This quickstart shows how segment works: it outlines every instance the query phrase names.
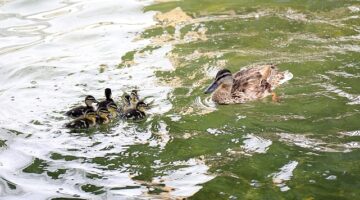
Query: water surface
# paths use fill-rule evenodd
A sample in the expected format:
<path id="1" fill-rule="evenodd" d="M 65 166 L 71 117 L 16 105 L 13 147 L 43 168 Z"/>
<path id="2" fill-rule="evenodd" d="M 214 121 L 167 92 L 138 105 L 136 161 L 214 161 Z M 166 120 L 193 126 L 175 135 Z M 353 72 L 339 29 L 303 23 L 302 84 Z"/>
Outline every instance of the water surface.
<path id="1" fill-rule="evenodd" d="M 212 1 L 173 1 L 156 4 L 149 1 L 36 1 L 14 0 L 1 2 L 0 28 L 0 199 L 45 199 L 68 198 L 97 199 L 162 199 L 186 197 L 200 199 L 356 199 L 360 185 L 359 94 L 360 61 L 359 24 L 360 4 L 356 1 L 240 1 L 234 0 Z M 226 67 L 235 72 L 240 68 L 261 63 L 276 63 L 281 70 L 289 70 L 294 77 L 274 91 L 282 98 L 279 103 L 272 102 L 270 98 L 235 106 L 217 106 L 203 92 L 218 69 Z M 153 105 L 146 120 L 137 123 L 117 121 L 107 126 L 87 131 L 71 132 L 61 127 L 70 120 L 63 116 L 64 111 L 82 102 L 87 93 L 101 99 L 105 87 L 111 87 L 117 101 L 125 91 L 135 89 Z M 167 12 L 178 7 L 184 11 L 183 21 L 158 23 L 154 21 L 155 11 Z"/>

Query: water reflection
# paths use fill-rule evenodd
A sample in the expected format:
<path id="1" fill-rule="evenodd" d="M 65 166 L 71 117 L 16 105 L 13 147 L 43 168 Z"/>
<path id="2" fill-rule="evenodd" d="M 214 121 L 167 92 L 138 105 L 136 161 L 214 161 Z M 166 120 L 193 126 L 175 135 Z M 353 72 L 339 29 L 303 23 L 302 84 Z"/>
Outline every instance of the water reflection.
<path id="1" fill-rule="evenodd" d="M 0 182 L 1 194 L 10 199 L 44 199 L 50 197 L 70 197 L 93 198 L 97 195 L 111 197 L 148 196 L 149 188 L 132 178 L 141 173 L 136 171 L 142 167 L 137 158 L 147 154 L 141 148 L 154 148 L 154 152 L 160 152 L 171 139 L 166 122 L 155 120 L 158 116 L 170 110 L 172 106 L 168 99 L 169 94 L 172 90 L 170 86 L 159 85 L 155 75 L 155 71 L 173 70 L 170 62 L 165 56 L 173 47 L 168 45 L 142 55 L 135 55 L 135 63 L 132 67 L 118 68 L 121 56 L 134 49 L 142 49 L 151 42 L 147 40 L 133 40 L 139 32 L 155 23 L 153 19 L 154 12 L 142 13 L 142 7 L 151 1 L 128 1 L 119 3 L 118 1 L 38 1 L 34 2 L 17 0 L 6 2 L 1 6 L 3 13 L 0 17 L 1 28 L 0 65 L 1 78 L 0 83 L 0 111 L 1 139 L 7 145 L 0 151 Z M 147 120 L 141 124 L 136 123 L 117 121 L 107 127 L 74 133 L 62 128 L 67 119 L 62 114 L 77 102 L 81 103 L 85 95 L 90 94 L 101 98 L 105 87 L 112 88 L 116 100 L 120 101 L 123 92 L 133 89 L 138 89 L 141 96 L 153 104 Z M 190 167 L 165 173 L 170 177 L 163 183 L 171 185 L 175 196 L 189 196 L 201 188 L 197 184 L 210 180 L 206 174 L 208 166 L 190 162 L 181 164 Z M 202 177 L 197 183 L 171 178 L 174 174 L 181 177 L 184 170 L 190 170 Z M 165 165 L 160 160 L 157 165 Z"/>

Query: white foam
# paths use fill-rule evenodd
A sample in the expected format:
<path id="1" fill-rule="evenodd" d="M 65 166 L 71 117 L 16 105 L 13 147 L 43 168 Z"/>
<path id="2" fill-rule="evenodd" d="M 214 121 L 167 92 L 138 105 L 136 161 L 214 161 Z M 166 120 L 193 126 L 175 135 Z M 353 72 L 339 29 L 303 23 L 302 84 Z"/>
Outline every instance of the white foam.
<path id="1" fill-rule="evenodd" d="M 346 131 L 340 132 L 341 135 L 352 136 L 360 136 L 360 130 L 356 130 L 354 131 Z"/>
<path id="2" fill-rule="evenodd" d="M 247 134 L 247 135 L 243 137 L 246 138 L 243 142 L 244 143 L 241 147 L 245 153 L 249 154 L 256 153 L 266 153 L 272 143 L 272 141 L 267 139 L 262 138 L 253 134 Z"/>
<path id="3" fill-rule="evenodd" d="M 344 71 L 328 71 L 327 73 L 337 76 L 343 77 L 346 78 L 359 78 L 360 76 L 358 75 L 348 73 Z"/>
<path id="4" fill-rule="evenodd" d="M 292 175 L 293 177 L 293 172 L 298 164 L 298 162 L 296 161 L 290 161 L 290 162 L 279 169 L 281 171 L 268 175 L 272 177 L 273 183 L 280 187 L 280 190 L 284 192 L 290 190 L 290 188 L 284 184 L 286 183 L 284 182 L 291 180 Z"/>
<path id="5" fill-rule="evenodd" d="M 281 141 L 294 145 L 304 148 L 305 148 L 317 151 L 326 152 L 336 152 L 337 150 L 324 146 L 326 145 L 326 143 L 318 139 L 313 139 L 309 138 L 304 135 L 299 134 L 279 133 L 276 135 L 280 136 L 279 142 L 280 141 Z"/>
<path id="6" fill-rule="evenodd" d="M 348 9 L 352 12 L 359 12 L 360 11 L 360 7 L 356 6 L 349 6 Z"/>
<path id="7" fill-rule="evenodd" d="M 215 177 L 207 173 L 209 167 L 203 163 L 205 162 L 195 159 L 191 159 L 184 162 L 175 162 L 174 165 L 189 165 L 185 167 L 178 170 L 170 171 L 166 172 L 167 175 L 158 178 L 157 180 L 163 180 L 162 182 L 167 186 L 168 186 L 174 189 L 170 192 L 171 196 L 176 197 L 188 197 L 194 194 L 202 188 L 201 184 L 211 180 Z"/>
<path id="8" fill-rule="evenodd" d="M 337 176 L 333 175 L 331 175 L 325 178 L 328 180 L 336 180 L 337 178 Z"/>
<path id="9" fill-rule="evenodd" d="M 360 147 L 360 142 L 356 142 L 352 141 L 354 142 L 349 142 L 344 144 L 344 147 L 348 149 L 359 149 Z"/>
<path id="10" fill-rule="evenodd" d="M 287 71 L 285 71 L 284 74 L 284 78 L 279 81 L 279 84 L 282 84 L 292 79 L 293 78 L 293 74 L 291 72 Z"/>
<path id="11" fill-rule="evenodd" d="M 205 130 L 207 131 L 207 132 L 211 134 L 216 134 L 214 135 L 219 134 L 224 133 L 222 131 L 214 128 L 209 128 Z"/>

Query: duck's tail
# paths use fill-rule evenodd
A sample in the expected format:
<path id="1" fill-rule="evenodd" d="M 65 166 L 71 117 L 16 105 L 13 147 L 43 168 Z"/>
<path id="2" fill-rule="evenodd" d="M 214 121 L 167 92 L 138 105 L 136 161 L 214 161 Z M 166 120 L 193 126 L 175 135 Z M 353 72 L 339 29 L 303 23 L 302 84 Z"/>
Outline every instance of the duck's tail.
<path id="1" fill-rule="evenodd" d="M 269 74 L 268 82 L 272 85 L 272 89 L 274 89 L 278 86 L 292 79 L 293 78 L 293 74 L 288 71 L 279 71 L 274 65 L 271 69 L 270 76 Z"/>

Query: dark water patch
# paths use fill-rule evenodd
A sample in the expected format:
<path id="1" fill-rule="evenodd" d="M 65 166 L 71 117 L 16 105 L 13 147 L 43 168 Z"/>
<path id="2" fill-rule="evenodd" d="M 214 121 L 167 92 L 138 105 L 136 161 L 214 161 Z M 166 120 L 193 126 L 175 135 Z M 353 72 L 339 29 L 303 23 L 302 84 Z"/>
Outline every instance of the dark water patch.
<path id="1" fill-rule="evenodd" d="M 30 173 L 41 174 L 45 172 L 46 172 L 46 167 L 48 167 L 49 166 L 46 161 L 38 158 L 35 158 L 32 163 L 32 164 L 25 168 L 26 169 L 21 170 L 26 173 Z"/>
<path id="2" fill-rule="evenodd" d="M 61 175 L 65 174 L 67 170 L 65 169 L 58 169 L 54 171 L 49 171 L 48 170 L 47 175 L 53 179 L 60 179 L 61 177 Z"/>
<path id="3" fill-rule="evenodd" d="M 12 181 L 10 181 L 6 179 L 1 177 L 2 180 L 6 182 L 7 185 L 10 190 L 16 190 L 17 188 L 16 184 L 11 182 Z"/>
<path id="4" fill-rule="evenodd" d="M 91 193 L 98 195 L 103 193 L 106 191 L 102 190 L 103 188 L 104 187 L 100 187 L 95 185 L 89 184 L 85 184 L 87 185 L 82 185 L 81 188 L 83 191 Z"/>

